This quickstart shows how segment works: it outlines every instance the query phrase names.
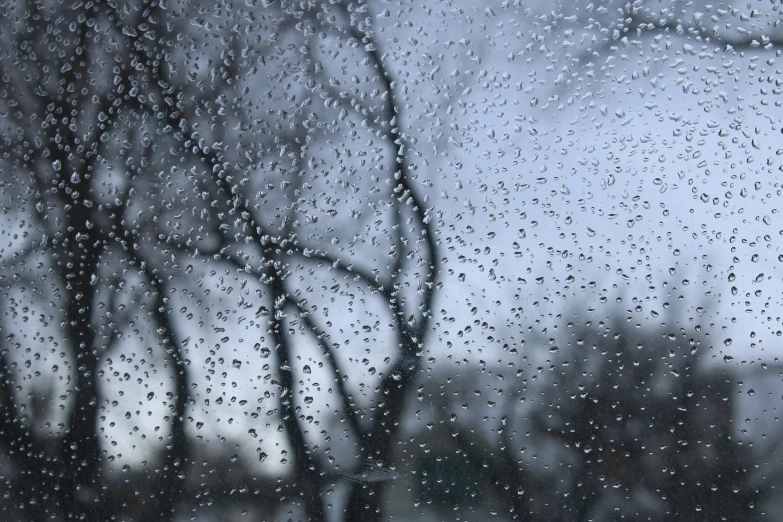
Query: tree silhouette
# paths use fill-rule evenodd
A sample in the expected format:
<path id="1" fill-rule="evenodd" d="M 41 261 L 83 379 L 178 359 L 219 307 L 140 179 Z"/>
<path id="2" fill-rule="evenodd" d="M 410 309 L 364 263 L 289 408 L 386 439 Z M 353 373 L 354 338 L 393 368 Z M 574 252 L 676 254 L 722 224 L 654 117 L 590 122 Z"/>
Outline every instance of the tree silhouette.
<path id="1" fill-rule="evenodd" d="M 339 480 L 353 488 L 346 507 L 349 519 L 378 519 L 381 481 L 347 481 L 343 472 L 329 471 L 311 446 L 293 368 L 298 349 L 293 326 L 303 327 L 320 347 L 357 445 L 355 467 L 386 467 L 402 412 L 403 398 L 417 370 L 436 286 L 437 256 L 429 212 L 412 183 L 406 137 L 399 127 L 402 105 L 388 64 L 373 45 L 373 29 L 339 4 L 315 38 L 308 27 L 319 22 L 314 8 L 289 13 L 265 11 L 260 19 L 277 19 L 276 24 L 247 25 L 245 36 L 204 17 L 192 21 L 210 32 L 193 32 L 186 22 L 192 13 L 153 1 L 126 4 L 60 6 L 30 2 L 15 6 L 4 40 L 2 64 L 6 167 L 18 174 L 7 184 L 5 198 L 17 217 L 34 216 L 32 232 L 5 266 L 13 273 L 35 260 L 47 273 L 40 281 L 6 282 L 8 296 L 22 284 L 43 292 L 42 284 L 50 284 L 56 301 L 65 305 L 53 315 L 62 325 L 62 350 L 68 367 L 61 407 L 67 409 L 62 428 L 48 433 L 58 441 L 58 450 L 46 451 L 16 407 L 24 391 L 15 359 L 23 344 L 5 346 L 3 357 L 3 444 L 19 470 L 10 492 L 27 517 L 106 519 L 115 507 L 107 503 L 106 449 L 99 436 L 105 405 L 117 392 L 103 370 L 138 325 L 145 329 L 151 357 L 163 359 L 170 377 L 169 428 L 153 478 L 155 485 L 139 519 L 171 518 L 183 500 L 184 480 L 194 463 L 187 423 L 193 405 L 186 340 L 174 332 L 188 328 L 172 309 L 178 287 L 187 281 L 187 266 L 199 262 L 226 267 L 257 281 L 257 302 L 248 297 L 242 304 L 268 323 L 259 340 L 270 347 L 280 370 L 275 377 L 281 424 L 290 444 L 297 481 L 286 481 L 280 497 L 300 501 L 309 520 L 324 519 L 323 489 Z M 386 305 L 394 350 L 378 382 L 370 421 L 360 422 L 342 371 L 317 306 L 309 308 L 298 285 L 309 285 L 319 277 L 334 287 L 358 287 Z M 375 183 L 358 174 L 350 162 L 340 166 L 344 178 L 327 188 L 351 203 L 351 190 L 384 181 L 373 200 L 374 214 L 366 218 L 351 208 L 355 223 L 317 230 L 317 216 L 306 214 L 305 224 L 298 219 L 305 197 L 331 181 L 306 172 L 326 163 L 311 146 L 331 130 L 321 122 L 348 110 L 376 141 Z M 325 48 L 316 38 L 338 40 L 368 60 L 367 81 L 382 93 L 375 104 L 365 106 L 364 92 L 332 100 L 322 113 L 308 112 L 305 98 L 329 93 L 317 54 Z M 284 79 L 301 72 L 295 67 L 277 74 L 266 64 L 289 50 L 291 41 L 307 47 L 306 82 L 284 85 Z M 370 248 L 330 249 L 324 242 L 327 233 L 346 243 L 363 222 L 381 224 Z M 262 89 L 282 108 L 272 113 L 253 96 Z M 319 273 L 311 282 L 291 275 L 304 267 Z M 266 36 L 263 43 L 249 34 L 256 29 Z M 186 37 L 190 50 L 178 42 Z M 276 48 L 277 39 L 290 43 Z"/>
<path id="2" fill-rule="evenodd" d="M 541 408 L 533 418 L 542 433 L 562 443 L 564 457 L 573 463 L 567 519 L 586 520 L 596 515 L 613 492 L 612 507 L 633 516 L 664 515 L 678 519 L 733 518 L 748 516 L 750 504 L 759 504 L 771 490 L 755 487 L 758 478 L 748 466 L 753 456 L 733 435 L 730 420 L 733 415 L 733 383 L 728 373 L 706 371 L 698 358 L 705 347 L 699 331 L 659 329 L 655 332 L 613 328 L 607 323 L 602 327 L 574 326 L 568 347 L 563 349 L 557 389 L 545 402 L 555 405 Z M 622 319 L 618 318 L 611 323 L 622 324 Z M 673 317 L 666 324 L 677 324 Z"/>
<path id="3" fill-rule="evenodd" d="M 618 315 L 603 321 L 586 320 L 579 314 L 571 314 L 547 341 L 552 355 L 545 375 L 532 370 L 534 376 L 544 375 L 527 386 L 530 371 L 517 364 L 524 387 L 505 391 L 505 402 L 490 431 L 469 429 L 476 424 L 452 426 L 460 452 L 468 454 L 491 478 L 490 491 L 501 496 L 511 518 L 523 520 L 588 520 L 618 516 L 634 519 L 661 518 L 699 520 L 705 517 L 729 520 L 761 515 L 759 507 L 772 497 L 776 478 L 763 476 L 752 463 L 759 457 L 737 434 L 731 420 L 736 414 L 736 375 L 708 367 L 708 347 L 700 326 L 671 328 L 679 323 L 674 315 L 657 327 L 638 327 Z M 442 408 L 445 413 L 475 408 L 477 412 L 489 412 L 480 399 L 471 401 L 467 392 L 458 402 L 468 401 L 460 408 L 455 402 Z M 482 382 L 475 382 L 476 390 L 488 389 Z M 546 465 L 537 464 L 540 455 Z"/>
<path id="4" fill-rule="evenodd" d="M 107 318 L 117 298 L 111 291 L 124 278 L 117 273 L 134 269 L 136 281 L 147 288 L 154 324 L 150 336 L 158 335 L 172 366 L 176 392 L 172 406 L 170 441 L 160 476 L 159 512 L 168 514 L 176 498 L 169 489 L 175 486 L 173 463 L 183 461 L 188 447 L 183 435 L 183 413 L 187 395 L 187 370 L 166 309 L 165 281 L 150 268 L 134 238 L 137 232 L 130 214 L 132 183 L 148 167 L 153 150 L 148 138 L 140 137 L 141 114 L 134 112 L 127 93 L 139 89 L 130 72 L 119 72 L 126 65 L 111 67 L 111 40 L 120 32 L 122 15 L 113 8 L 86 4 L 73 9 L 58 4 L 44 5 L 33 2 L 16 4 L 3 34 L 6 51 L 2 57 L 4 124 L 8 132 L 3 147 L 5 167 L 15 174 L 7 180 L 6 201 L 17 219 L 33 218 L 34 224 L 6 266 L 10 272 L 22 273 L 24 264 L 37 261 L 41 276 L 21 281 L 58 309 L 53 316 L 59 324 L 68 393 L 59 398 L 66 413 L 61 427 L 50 432 L 60 447 L 52 451 L 39 437 L 30 433 L 30 424 L 18 417 L 16 396 L 31 392 L 29 385 L 21 386 L 9 346 L 4 347 L 4 446 L 19 449 L 13 452 L 22 477 L 16 497 L 32 519 L 45 519 L 45 514 L 106 519 L 104 463 L 97 427 L 102 407 L 100 369 L 103 360 L 118 339 Z M 108 184 L 114 161 L 124 161 L 123 183 Z M 12 282 L 6 286 L 8 295 L 20 286 Z M 108 35 L 101 32 L 95 24 L 109 28 Z"/>

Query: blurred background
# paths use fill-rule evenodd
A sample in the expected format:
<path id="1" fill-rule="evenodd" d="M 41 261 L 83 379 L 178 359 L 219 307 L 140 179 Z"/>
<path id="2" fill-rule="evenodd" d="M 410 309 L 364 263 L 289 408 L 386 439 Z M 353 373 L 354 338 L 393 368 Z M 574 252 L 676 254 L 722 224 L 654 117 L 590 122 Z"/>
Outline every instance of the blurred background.
<path id="1" fill-rule="evenodd" d="M 523 2 L 247 0 L 243 2 L 22 0 L 0 3 L 0 204 L 0 514 L 7 521 L 460 520 L 783 520 L 779 406 L 781 399 L 781 153 L 781 2 Z"/>

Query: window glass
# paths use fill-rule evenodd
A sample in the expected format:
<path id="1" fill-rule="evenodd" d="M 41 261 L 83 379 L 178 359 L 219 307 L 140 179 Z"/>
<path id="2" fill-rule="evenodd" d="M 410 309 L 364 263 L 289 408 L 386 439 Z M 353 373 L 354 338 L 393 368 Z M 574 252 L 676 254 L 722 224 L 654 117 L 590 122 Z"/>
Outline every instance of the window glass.
<path id="1" fill-rule="evenodd" d="M 21 0 L 0 3 L 0 499 L 2 520 L 301 520 L 324 521 L 439 520 L 772 520 L 780 512 L 781 278 L 781 14 L 781 2 L 624 1 L 564 2 L 378 1 Z"/>

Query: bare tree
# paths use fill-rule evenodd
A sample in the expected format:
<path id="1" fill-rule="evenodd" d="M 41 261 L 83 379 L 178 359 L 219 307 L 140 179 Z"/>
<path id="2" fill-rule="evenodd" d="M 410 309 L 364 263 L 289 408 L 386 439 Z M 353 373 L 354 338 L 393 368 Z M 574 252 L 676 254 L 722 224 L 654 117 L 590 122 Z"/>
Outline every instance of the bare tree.
<path id="1" fill-rule="evenodd" d="M 36 261 L 42 274 L 23 283 L 58 303 L 55 314 L 62 338 L 48 351 L 56 360 L 57 346 L 62 342 L 61 364 L 65 365 L 67 393 L 58 399 L 66 412 L 62 425 L 48 434 L 59 442 L 56 450 L 30 433 L 32 418 L 23 419 L 16 410 L 17 395 L 31 389 L 19 381 L 20 373 L 12 370 L 16 356 L 7 346 L 3 355 L 3 405 L 7 428 L 3 432 L 3 445 L 12 449 L 20 476 L 15 497 L 31 519 L 82 517 L 96 520 L 108 517 L 102 450 L 98 430 L 99 418 L 103 409 L 99 378 L 103 361 L 117 343 L 116 329 L 127 326 L 108 325 L 115 299 L 115 284 L 127 282 L 118 273 L 135 268 L 140 282 L 153 290 L 154 328 L 165 345 L 176 392 L 172 409 L 172 427 L 164 461 L 156 516 L 168 517 L 177 498 L 165 490 L 176 487 L 174 463 L 184 462 L 187 445 L 183 435 L 183 410 L 187 397 L 187 373 L 166 307 L 165 284 L 138 251 L 134 218 L 128 215 L 131 186 L 150 161 L 151 145 L 147 145 L 137 152 L 116 144 L 124 134 L 134 141 L 143 122 L 130 108 L 124 88 L 139 88 L 122 82 L 123 74 L 111 69 L 111 41 L 119 31 L 115 15 L 120 13 L 90 4 L 75 8 L 24 2 L 12 7 L 13 14 L 3 33 L 5 51 L 0 59 L 3 88 L 3 123 L 7 132 L 2 147 L 4 165 L 13 175 L 8 179 L 5 197 L 18 216 L 29 215 L 35 224 L 7 266 L 9 271 L 22 273 L 24 264 Z M 111 180 L 114 161 L 125 161 L 119 180 Z M 95 25 L 109 27 L 108 35 L 99 31 Z M 31 304 L 35 308 L 46 302 L 45 297 Z"/>
<path id="2" fill-rule="evenodd" d="M 385 238 L 370 263 L 332 250 L 320 242 L 311 242 L 315 220 L 310 219 L 309 228 L 300 230 L 295 210 L 317 179 L 305 180 L 302 165 L 309 154 L 317 164 L 317 155 L 308 151 L 319 137 L 318 126 L 307 126 L 318 113 L 311 113 L 310 120 L 297 115 L 296 94 L 285 93 L 295 117 L 289 130 L 281 129 L 274 142 L 282 157 L 291 156 L 290 167 L 281 166 L 255 181 L 224 156 L 226 151 L 200 149 L 195 156 L 213 175 L 199 181 L 219 213 L 231 214 L 232 208 L 238 217 L 231 226 L 221 227 L 212 246 L 191 241 L 198 249 L 198 255 L 225 259 L 234 268 L 254 276 L 263 283 L 264 293 L 269 296 L 269 331 L 279 367 L 280 409 L 294 455 L 298 485 L 289 495 L 302 498 L 309 519 L 323 518 L 322 492 L 326 484 L 335 479 L 309 450 L 294 397 L 297 388 L 291 368 L 297 349 L 284 320 L 288 312 L 298 317 L 318 342 L 337 385 L 342 406 L 358 444 L 358 469 L 352 475 L 391 466 L 391 449 L 403 411 L 404 397 L 420 364 L 436 286 L 437 262 L 435 241 L 428 211 L 412 183 L 405 135 L 399 129 L 402 114 L 390 67 L 377 47 L 370 27 L 351 19 L 343 6 L 335 7 L 332 21 L 314 29 L 322 33 L 321 38 L 334 39 L 360 55 L 355 60 L 366 63 L 371 82 L 379 92 L 376 105 L 366 107 L 360 96 L 334 92 L 328 85 L 318 53 L 325 46 L 310 34 L 307 24 L 317 24 L 317 12 L 307 13 L 304 24 L 295 26 L 303 34 L 288 37 L 306 46 L 308 59 L 305 95 L 314 96 L 320 92 L 332 98 L 327 108 L 339 112 L 353 111 L 379 141 L 380 153 L 391 153 L 392 160 L 373 169 L 385 178 L 386 186 L 375 207 L 384 224 Z M 381 301 L 388 310 L 394 353 L 387 363 L 388 370 L 376 388 L 373 420 L 361 423 L 344 380 L 344 376 L 317 313 L 307 309 L 292 275 L 294 265 L 304 263 L 329 268 L 331 284 L 358 285 Z M 349 519 L 373 520 L 381 516 L 382 480 L 352 480 L 347 510 Z M 291 204 L 276 206 L 273 218 L 282 225 L 270 229 L 269 214 L 249 196 L 260 187 L 273 191 L 277 182 L 283 187 L 282 200 Z M 179 128 L 183 146 L 198 140 L 183 119 L 171 116 L 168 121 L 172 128 Z M 241 117 L 238 129 L 253 129 L 249 117 Z M 179 250 L 189 251 L 185 236 L 176 243 Z M 392 250 L 392 264 L 383 263 L 388 248 Z M 415 284 L 415 292 L 406 295 L 411 282 Z M 220 143 L 231 139 L 218 134 Z M 167 85 L 175 81 L 161 75 Z M 244 254 L 253 249 L 254 257 Z"/>
<path id="3" fill-rule="evenodd" d="M 364 93 L 353 94 L 340 103 L 322 73 L 318 48 L 305 50 L 307 80 L 298 83 L 295 94 L 263 79 L 272 94 L 291 106 L 269 117 L 264 107 L 242 104 L 275 44 L 250 45 L 235 32 L 191 33 L 192 48 L 219 40 L 214 56 L 222 65 L 203 76 L 180 76 L 177 68 L 195 60 L 211 61 L 209 50 L 192 57 L 176 42 L 190 30 L 159 2 L 142 2 L 123 7 L 87 5 L 74 9 L 30 3 L 16 6 L 16 20 L 7 32 L 2 66 L 7 134 L 3 149 L 5 165 L 30 177 L 16 176 L 12 190 L 28 194 L 17 213 L 34 215 L 45 240 L 21 246 L 25 259 L 37 258 L 53 269 L 51 281 L 63 302 L 75 303 L 62 311 L 67 356 L 71 362 L 67 421 L 54 456 L 46 458 L 25 422 L 18 422 L 11 349 L 4 355 L 4 445 L 17 456 L 23 479 L 18 499 L 41 498 L 25 508 L 34 519 L 45 513 L 105 519 L 105 462 L 97 432 L 106 395 L 99 384 L 102 367 L 125 338 L 123 331 L 149 306 L 148 334 L 157 336 L 174 383 L 169 432 L 146 517 L 170 517 L 177 510 L 190 457 L 186 423 L 190 377 L 171 303 L 182 265 L 171 258 L 185 256 L 227 266 L 259 281 L 260 317 L 268 317 L 268 340 L 276 358 L 280 416 L 293 453 L 297 480 L 284 495 L 301 500 L 308 518 L 316 520 L 324 517 L 323 492 L 325 484 L 344 479 L 353 489 L 347 508 L 350 518 L 379 518 L 382 481 L 350 481 L 346 477 L 390 466 L 390 450 L 402 413 L 403 398 L 419 366 L 436 286 L 437 258 L 429 211 L 411 180 L 408 138 L 400 129 L 402 115 L 390 66 L 375 45 L 372 29 L 339 4 L 316 36 L 295 22 L 303 13 L 308 24 L 319 23 L 316 11 L 290 13 L 264 27 L 271 42 L 279 39 L 324 48 L 317 38 L 341 41 L 368 62 L 369 81 L 379 92 L 375 106 L 364 106 Z M 380 164 L 373 170 L 385 179 L 373 219 L 381 219 L 383 234 L 371 264 L 327 247 L 310 232 L 305 240 L 295 212 L 311 182 L 305 181 L 303 165 L 324 163 L 310 148 L 328 130 L 293 99 L 309 91 L 311 97 L 321 93 L 336 97 L 322 116 L 347 110 L 375 136 Z M 332 285 L 359 286 L 386 305 L 395 354 L 389 358 L 375 394 L 372 420 L 361 422 L 329 338 L 327 322 L 305 304 L 291 276 L 298 265 L 324 272 Z M 304 327 L 321 348 L 358 446 L 354 471 L 329 471 L 310 449 L 292 368 L 298 342 L 290 333 L 292 322 Z M 270 211 L 254 198 L 279 186 L 283 203 Z M 58 492 L 50 502 L 30 474 L 45 460 L 43 492 Z M 147 297 L 105 290 L 138 283 Z M 230 111 L 212 109 L 215 98 L 222 108 L 233 102 Z M 284 162 L 266 161 L 272 149 Z M 299 73 L 294 68 L 282 71 L 278 79 Z M 199 195 L 180 198 L 185 187 Z M 195 20 L 203 26 L 211 25 L 208 19 Z M 383 262 L 391 250 L 392 264 Z M 245 149 L 226 147 L 239 142 Z M 166 147 L 175 157 L 166 160 Z M 17 260 L 8 269 L 19 270 Z"/>

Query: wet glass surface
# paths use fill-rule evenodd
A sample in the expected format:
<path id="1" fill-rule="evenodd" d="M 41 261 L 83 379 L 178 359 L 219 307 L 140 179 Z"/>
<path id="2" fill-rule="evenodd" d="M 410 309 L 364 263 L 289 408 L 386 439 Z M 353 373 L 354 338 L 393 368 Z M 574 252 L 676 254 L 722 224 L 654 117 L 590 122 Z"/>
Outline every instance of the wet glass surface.
<path id="1" fill-rule="evenodd" d="M 231 520 L 383 521 L 388 520 L 777 520 L 780 512 L 781 266 L 781 4 L 777 2 L 554 2 L 257 1 L 223 2 L 22 0 L 0 3 L 0 264 L 0 517 L 4 520 Z"/>

